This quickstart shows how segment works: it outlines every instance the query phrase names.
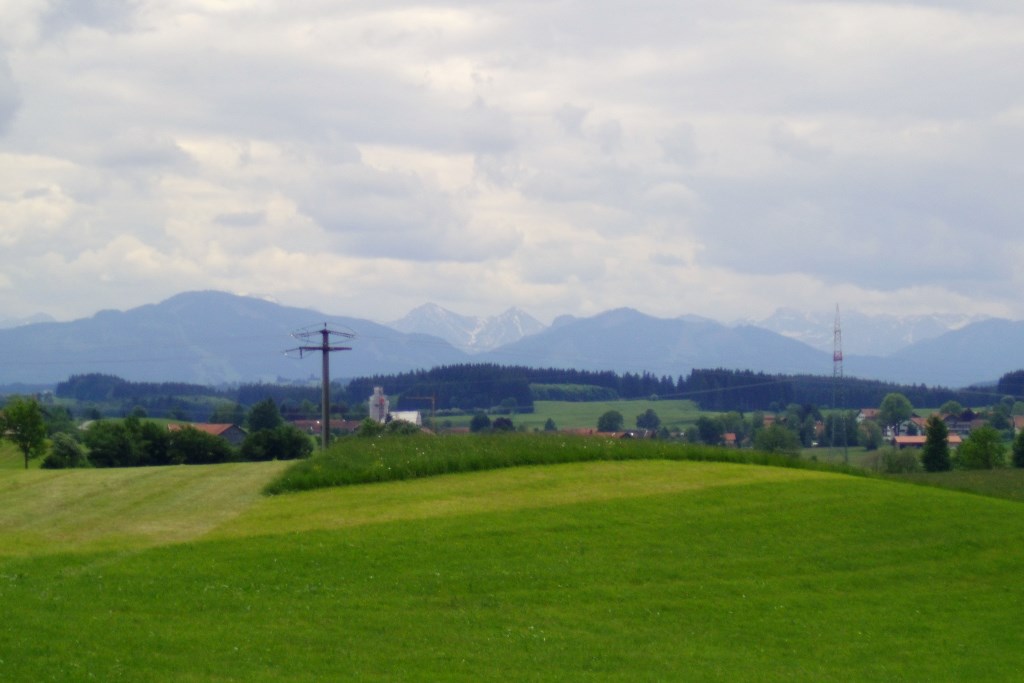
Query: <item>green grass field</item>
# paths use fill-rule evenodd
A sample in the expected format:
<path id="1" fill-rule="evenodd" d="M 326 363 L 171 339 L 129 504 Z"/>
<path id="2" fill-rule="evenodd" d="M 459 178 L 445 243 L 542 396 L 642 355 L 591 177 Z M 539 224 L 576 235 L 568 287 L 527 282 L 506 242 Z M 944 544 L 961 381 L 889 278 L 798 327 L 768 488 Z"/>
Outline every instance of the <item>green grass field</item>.
<path id="1" fill-rule="evenodd" d="M 24 461 L 22 456 L 13 443 L 4 439 L 0 439 L 0 469 L 15 469 L 24 468 Z M 33 465 L 30 461 L 30 467 Z"/>
<path id="2" fill-rule="evenodd" d="M 652 460 L 520 467 L 266 497 L 258 492 L 286 466 L 279 463 L 54 472 L 0 470 L 0 680 L 129 680 L 133 681 L 494 680 L 882 681 L 1019 680 L 1024 676 L 1024 581 L 1024 507 L 1017 502 L 827 472 L 721 463 Z"/>
<path id="3" fill-rule="evenodd" d="M 1024 502 L 1024 469 L 1014 468 L 1005 469 L 939 472 L 930 473 L 924 472 L 894 476 L 894 479 L 915 483 L 1019 501 Z"/>
<path id="4" fill-rule="evenodd" d="M 701 414 L 697 404 L 689 400 L 618 400 L 592 402 L 534 401 L 534 412 L 518 414 L 510 416 L 517 427 L 521 425 L 530 431 L 542 430 L 547 419 L 551 418 L 559 429 L 596 429 L 598 417 L 609 410 L 618 410 L 624 417 L 624 425 L 627 429 L 635 427 L 636 417 L 649 408 L 656 412 L 664 425 L 671 429 L 678 429 L 686 425 L 694 423 Z M 446 418 L 438 418 L 438 422 L 448 420 L 455 426 L 464 427 L 468 426 L 472 416 L 459 416 Z"/>

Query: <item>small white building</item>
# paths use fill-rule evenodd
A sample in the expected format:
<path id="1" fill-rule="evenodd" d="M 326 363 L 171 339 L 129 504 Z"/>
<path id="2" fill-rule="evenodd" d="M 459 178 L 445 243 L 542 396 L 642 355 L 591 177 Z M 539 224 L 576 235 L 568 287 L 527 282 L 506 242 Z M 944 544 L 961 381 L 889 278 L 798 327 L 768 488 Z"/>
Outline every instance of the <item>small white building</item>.
<path id="1" fill-rule="evenodd" d="M 373 395 L 368 399 L 368 408 L 369 418 L 381 423 L 385 422 L 389 413 L 389 401 L 387 397 L 383 392 L 383 387 L 374 387 Z"/>
<path id="2" fill-rule="evenodd" d="M 422 427 L 422 419 L 420 411 L 395 411 L 390 413 L 391 419 L 394 420 L 398 420 L 408 422 Z"/>

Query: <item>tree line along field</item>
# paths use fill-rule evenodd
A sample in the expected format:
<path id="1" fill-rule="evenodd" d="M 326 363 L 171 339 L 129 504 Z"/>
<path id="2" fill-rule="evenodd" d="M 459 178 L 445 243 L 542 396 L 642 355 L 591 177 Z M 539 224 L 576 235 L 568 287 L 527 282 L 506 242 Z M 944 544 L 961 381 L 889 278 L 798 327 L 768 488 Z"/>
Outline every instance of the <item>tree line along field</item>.
<path id="1" fill-rule="evenodd" d="M 785 681 L 1019 680 L 1024 669 L 1024 636 L 1018 626 L 1024 598 L 1018 570 L 1024 560 L 1024 507 L 1016 502 L 833 472 L 729 463 L 640 459 L 527 466 L 267 496 L 259 492 L 288 466 L 280 462 L 100 470 L 0 470 L 0 597 L 5 613 L 0 625 L 0 678 L 7 680 L 325 680 L 348 679 L 457 680 L 503 679 Z M 511 448 L 558 449 L 563 437 L 515 434 Z M 359 447 L 389 449 L 394 440 L 376 439 Z M 494 458 L 503 458 L 498 437 L 489 439 Z M 402 449 L 430 437 L 402 440 Z"/>

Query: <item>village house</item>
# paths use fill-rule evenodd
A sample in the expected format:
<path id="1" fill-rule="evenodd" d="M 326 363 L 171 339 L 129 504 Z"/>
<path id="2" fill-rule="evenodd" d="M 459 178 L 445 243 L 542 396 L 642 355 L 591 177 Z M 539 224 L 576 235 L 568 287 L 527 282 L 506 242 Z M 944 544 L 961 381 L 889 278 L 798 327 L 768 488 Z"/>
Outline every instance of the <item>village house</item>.
<path id="1" fill-rule="evenodd" d="M 913 448 L 920 449 L 924 447 L 927 437 L 923 435 L 913 436 L 902 435 L 893 437 L 892 441 L 892 445 L 901 450 L 905 448 Z M 947 441 L 950 448 L 955 448 L 962 444 L 962 438 L 958 435 L 949 433 Z"/>
<path id="2" fill-rule="evenodd" d="M 167 425 L 168 431 L 172 432 L 187 428 L 192 428 L 224 439 L 233 446 L 239 446 L 245 439 L 247 435 L 246 431 L 237 425 L 224 423 L 171 423 Z"/>

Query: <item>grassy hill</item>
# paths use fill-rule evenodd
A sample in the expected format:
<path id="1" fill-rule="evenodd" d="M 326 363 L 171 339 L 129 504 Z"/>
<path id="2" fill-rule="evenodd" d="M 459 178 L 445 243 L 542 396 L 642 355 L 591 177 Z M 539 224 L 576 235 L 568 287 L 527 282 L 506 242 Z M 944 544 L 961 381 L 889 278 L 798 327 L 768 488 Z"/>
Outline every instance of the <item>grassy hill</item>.
<path id="1" fill-rule="evenodd" d="M 282 469 L 279 463 L 60 472 L 0 470 L 0 680 L 206 680 L 215 681 L 378 679 L 406 680 L 768 680 L 1019 680 L 1024 673 L 1024 639 L 1018 626 L 1024 603 L 1024 507 L 1015 502 L 824 472 L 701 462 L 640 461 L 583 463 L 510 469 L 264 497 L 257 492 Z"/>

